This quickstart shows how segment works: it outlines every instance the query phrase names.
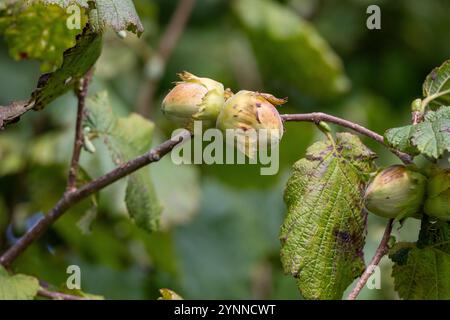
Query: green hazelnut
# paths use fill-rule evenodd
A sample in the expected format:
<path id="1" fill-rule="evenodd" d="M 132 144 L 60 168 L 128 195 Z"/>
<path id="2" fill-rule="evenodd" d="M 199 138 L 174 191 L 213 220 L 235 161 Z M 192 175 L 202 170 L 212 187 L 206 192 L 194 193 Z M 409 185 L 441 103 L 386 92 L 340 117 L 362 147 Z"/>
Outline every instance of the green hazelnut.
<path id="1" fill-rule="evenodd" d="M 367 210 L 377 215 L 388 218 L 395 218 L 398 220 L 413 216 L 417 216 L 420 212 L 421 206 L 425 196 L 426 180 L 425 176 L 417 172 L 411 170 L 402 165 L 395 165 L 385 169 L 376 175 L 374 179 L 368 187 L 365 193 L 365 206 Z"/>
<path id="2" fill-rule="evenodd" d="M 187 72 L 183 72 L 178 75 L 182 81 L 176 83 L 176 86 L 167 94 L 162 103 L 162 111 L 168 118 L 185 127 L 191 129 L 194 121 L 202 121 L 205 127 L 209 127 L 214 126 L 218 115 L 225 101 L 226 92 L 222 84 L 211 79 L 205 78 L 201 78 Z"/>
<path id="3" fill-rule="evenodd" d="M 443 169 L 434 174 L 428 181 L 427 190 L 427 198 L 425 202 L 424 211 L 429 215 L 445 221 L 450 221 L 450 170 Z"/>

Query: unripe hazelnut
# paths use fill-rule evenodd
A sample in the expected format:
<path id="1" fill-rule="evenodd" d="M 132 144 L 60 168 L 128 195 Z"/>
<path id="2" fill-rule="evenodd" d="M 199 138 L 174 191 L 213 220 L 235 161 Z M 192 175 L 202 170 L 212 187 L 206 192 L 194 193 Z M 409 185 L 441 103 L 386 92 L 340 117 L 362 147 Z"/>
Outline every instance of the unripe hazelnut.
<path id="1" fill-rule="evenodd" d="M 427 198 L 425 204 L 424 211 L 429 215 L 445 221 L 450 221 L 450 170 L 446 169 L 442 169 L 437 172 L 429 179 L 427 187 Z"/>
<path id="2" fill-rule="evenodd" d="M 218 115 L 225 101 L 225 90 L 223 84 L 208 78 L 201 78 L 187 72 L 179 73 L 179 76 L 182 81 L 176 83 L 176 86 L 167 94 L 162 103 L 162 111 L 168 118 L 185 127 L 192 130 L 192 125 L 194 121 L 202 121 L 205 127 L 209 127 L 214 126 Z"/>
<path id="3" fill-rule="evenodd" d="M 272 95 L 268 94 L 243 90 L 229 98 L 225 103 L 217 119 L 216 127 L 225 132 L 230 129 L 235 130 L 241 137 L 237 142 L 237 148 L 252 159 L 256 153 L 258 147 L 269 147 L 277 145 L 281 139 L 284 131 L 281 118 L 275 106 L 284 104 L 286 100 L 277 98 Z M 262 129 L 265 129 L 264 133 Z"/>
<path id="4" fill-rule="evenodd" d="M 395 218 L 399 220 L 420 214 L 420 208 L 424 199 L 426 183 L 426 178 L 421 174 L 411 170 L 402 165 L 395 165 L 385 169 L 376 175 L 374 179 L 368 187 L 365 193 L 365 206 L 367 210 L 377 215 L 388 218 Z"/>

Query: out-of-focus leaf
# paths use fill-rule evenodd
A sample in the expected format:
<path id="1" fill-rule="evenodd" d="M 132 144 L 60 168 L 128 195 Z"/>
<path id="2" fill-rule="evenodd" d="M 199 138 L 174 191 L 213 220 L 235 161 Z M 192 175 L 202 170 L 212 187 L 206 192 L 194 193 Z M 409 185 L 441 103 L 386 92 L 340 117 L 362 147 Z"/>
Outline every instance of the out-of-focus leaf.
<path id="1" fill-rule="evenodd" d="M 448 254 L 450 254 L 450 222 L 447 222 L 439 220 L 431 220 L 427 217 L 422 219 L 422 220 L 419 238 L 417 242 L 417 247 L 421 248 L 432 247 L 439 250 L 443 251 Z"/>
<path id="2" fill-rule="evenodd" d="M 74 3 L 78 4 L 80 6 L 89 9 L 90 7 L 89 15 L 89 19 L 93 29 L 97 32 L 103 32 L 106 27 L 110 27 L 116 31 L 128 30 L 139 35 L 144 31 L 143 27 L 132 0 L 40 0 L 50 4 L 57 4 L 64 8 Z"/>
<path id="3" fill-rule="evenodd" d="M 437 98 L 432 100 L 432 105 L 436 106 L 449 105 L 450 103 L 450 60 L 448 60 L 440 66 L 434 69 L 427 77 L 423 85 L 423 94 L 425 98 L 433 97 Z"/>
<path id="4" fill-rule="evenodd" d="M 158 162 L 154 164 L 152 168 L 152 179 L 157 186 L 156 193 L 162 204 L 163 208 L 161 219 L 161 228 L 166 229 L 181 224 L 185 224 L 191 220 L 193 215 L 197 213 L 200 205 L 200 183 L 198 170 L 195 166 L 183 165 L 176 166 L 169 157 L 165 157 Z"/>
<path id="5" fill-rule="evenodd" d="M 241 189 L 229 188 L 211 179 L 204 179 L 202 183 L 202 200 L 200 213 L 196 215 L 190 224 L 181 226 L 175 230 L 176 253 L 179 260 L 179 268 L 181 289 L 173 288 L 184 297 L 191 299 L 200 299 L 205 296 L 211 299 L 225 298 L 246 299 L 251 298 L 250 285 L 253 271 L 256 266 L 263 258 L 278 254 L 279 246 L 277 239 L 279 227 L 282 221 L 282 212 L 283 204 L 280 195 L 282 188 L 281 182 L 272 189 L 261 193 L 256 189 Z"/>
<path id="6" fill-rule="evenodd" d="M 233 7 L 248 34 L 253 46 L 254 53 L 258 60 L 260 67 L 265 74 L 266 79 L 275 83 L 280 82 L 291 86 L 305 94 L 320 99 L 332 97 L 347 91 L 350 83 L 344 74 L 342 62 L 312 25 L 302 19 L 289 9 L 271 0 L 238 0 L 233 2 Z"/>
<path id="7" fill-rule="evenodd" d="M 40 135 L 32 140 L 28 149 L 29 155 L 29 161 L 35 165 L 48 166 L 60 164 L 65 165 L 69 163 L 73 146 L 73 132 L 70 130 L 66 130 L 61 132 L 55 131 Z"/>
<path id="8" fill-rule="evenodd" d="M 91 233 L 92 223 L 96 219 L 97 215 L 98 206 L 99 200 L 99 193 L 90 196 L 91 207 L 87 209 L 83 216 L 77 223 L 78 228 L 82 231 L 82 233 L 86 235 Z M 76 182 L 76 186 L 79 187 L 83 185 L 92 181 L 92 179 L 87 172 L 83 167 L 79 167 Z"/>
<path id="9" fill-rule="evenodd" d="M 33 277 L 21 274 L 11 275 L 5 270 L 3 266 L 0 266 L 0 300 L 32 300 L 36 295 L 39 289 L 39 283 L 37 279 Z"/>
<path id="10" fill-rule="evenodd" d="M 93 264 L 86 261 L 76 260 L 74 259 L 69 263 L 79 265 L 82 271 L 82 285 L 83 291 L 90 292 L 94 294 L 103 296 L 107 299 L 146 299 L 146 285 L 148 281 L 147 273 L 143 270 L 134 266 L 130 266 L 126 268 L 113 268 L 100 264 Z"/>
<path id="11" fill-rule="evenodd" d="M 401 298 L 405 299 L 434 300 L 450 300 L 450 255 L 440 250 L 433 248 L 413 248 L 408 252 L 405 264 L 395 264 L 392 273 L 395 283 L 395 288 Z"/>
<path id="12" fill-rule="evenodd" d="M 0 176 L 17 173 L 19 171 L 25 166 L 26 160 L 23 156 L 24 151 L 23 148 L 24 144 L 20 142 L 20 138 L 10 135 L 2 134 L 4 135 L 0 135 Z"/>
<path id="13" fill-rule="evenodd" d="M 87 293 L 81 290 L 77 289 L 69 289 L 68 290 L 67 285 L 62 285 L 60 289 L 58 291 L 62 293 L 69 294 L 75 296 L 92 300 L 103 300 L 106 298 L 102 297 L 104 296 Z"/>
<path id="14" fill-rule="evenodd" d="M 285 272 L 291 274 L 298 279 L 298 286 L 303 296 L 308 299 L 340 299 L 347 286 L 364 271 L 363 249 L 365 236 L 365 216 L 362 211 L 363 205 L 362 195 L 366 180 L 365 175 L 372 171 L 375 154 L 362 144 L 357 137 L 348 133 L 337 134 L 336 145 L 331 141 L 317 142 L 308 149 L 306 158 L 299 160 L 294 166 L 294 171 L 286 187 L 285 197 L 288 213 L 281 230 L 281 238 L 282 244 L 281 259 Z"/>
<path id="15" fill-rule="evenodd" d="M 153 123 L 136 114 L 132 114 L 125 118 L 118 118 L 114 115 L 110 106 L 108 97 L 106 92 L 102 92 L 88 101 L 88 112 L 86 121 L 86 125 L 91 128 L 92 135 L 100 136 L 109 148 L 114 162 L 118 165 L 122 164 L 135 157 L 141 155 L 150 149 L 151 141 L 154 127 Z M 132 217 L 139 226 L 149 231 L 154 231 L 158 229 L 161 210 L 149 173 L 148 168 L 146 167 L 129 176 L 126 191 L 125 199 L 130 216 Z"/>
<path id="16" fill-rule="evenodd" d="M 69 29 L 66 24 L 69 15 L 60 7 L 55 5 L 46 6 L 40 3 L 35 3 L 20 13 L 2 18 L 7 20 L 8 27 L 6 29 L 4 35 L 10 49 L 10 53 L 13 58 L 17 60 L 30 59 L 36 59 L 41 61 L 41 71 L 46 72 L 53 71 L 61 66 L 63 62 L 63 54 L 65 50 L 76 45 L 76 36 L 81 30 Z M 82 25 L 86 22 L 85 18 Z M 83 15 L 79 18 L 84 18 Z"/>
<path id="17" fill-rule="evenodd" d="M 392 274 L 394 279 L 395 289 L 403 299 L 430 299 L 435 300 L 437 299 L 446 300 L 450 299 L 450 223 L 442 221 L 431 221 L 429 217 L 423 216 L 419 239 L 416 243 L 397 243 L 390 251 L 389 256 L 394 263 Z"/>
<path id="18" fill-rule="evenodd" d="M 160 290 L 161 297 L 157 299 L 159 300 L 183 300 L 183 298 L 179 295 L 173 291 L 169 289 L 164 288 Z"/>
<path id="19" fill-rule="evenodd" d="M 441 157 L 445 151 L 450 151 L 450 107 L 442 107 L 436 111 L 430 111 L 426 113 L 424 121 L 416 125 L 411 125 L 398 128 L 394 128 L 389 130 L 385 133 L 385 137 L 388 143 L 393 147 L 402 151 L 412 153 L 419 153 L 424 154 L 432 158 L 437 159 Z"/>
<path id="20" fill-rule="evenodd" d="M 102 36 L 89 30 L 89 28 L 85 28 L 82 34 L 77 36 L 77 44 L 73 47 L 67 50 L 64 54 L 64 60 L 60 69 L 52 73 L 42 75 L 39 80 L 37 88 L 32 95 L 32 99 L 34 102 L 34 109 L 39 110 L 43 108 L 58 97 L 72 89 L 79 79 L 85 75 L 92 67 L 100 56 L 102 45 Z"/>

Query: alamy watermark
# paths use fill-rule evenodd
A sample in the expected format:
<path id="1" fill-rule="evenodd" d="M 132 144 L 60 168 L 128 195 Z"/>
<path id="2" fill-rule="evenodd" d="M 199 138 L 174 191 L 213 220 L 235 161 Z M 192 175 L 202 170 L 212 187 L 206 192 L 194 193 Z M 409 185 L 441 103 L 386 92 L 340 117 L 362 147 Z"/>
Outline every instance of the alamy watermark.
<path id="1" fill-rule="evenodd" d="M 80 30 L 81 28 L 81 8 L 77 5 L 74 4 L 67 7 L 66 12 L 69 16 L 66 21 L 66 25 L 69 30 Z"/>
<path id="2" fill-rule="evenodd" d="M 180 144 L 173 149 L 171 155 L 172 162 L 177 165 L 186 164 L 261 164 L 260 175 L 274 175 L 278 173 L 279 167 L 279 149 L 278 145 L 280 134 L 279 129 L 249 129 L 245 130 L 241 129 L 227 129 L 225 133 L 220 130 L 215 128 L 211 128 L 204 131 L 202 125 L 201 121 L 195 121 L 194 124 L 192 143 L 187 142 Z M 172 133 L 172 138 L 177 137 L 184 129 L 177 129 Z"/>
<path id="3" fill-rule="evenodd" d="M 380 30 L 381 28 L 381 8 L 377 5 L 371 5 L 367 7 L 366 13 L 370 15 L 367 19 L 366 24 L 367 28 L 370 30 Z"/>
<path id="4" fill-rule="evenodd" d="M 69 275 L 66 281 L 66 285 L 67 289 L 72 290 L 81 290 L 81 268 L 77 265 L 71 265 L 67 267 L 66 272 Z"/>

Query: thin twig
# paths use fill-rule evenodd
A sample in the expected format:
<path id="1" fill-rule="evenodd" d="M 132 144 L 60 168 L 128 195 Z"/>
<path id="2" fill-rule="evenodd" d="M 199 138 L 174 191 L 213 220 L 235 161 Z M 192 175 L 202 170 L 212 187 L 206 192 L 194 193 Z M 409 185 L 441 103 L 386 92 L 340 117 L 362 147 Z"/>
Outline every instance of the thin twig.
<path id="1" fill-rule="evenodd" d="M 79 161 L 83 144 L 83 136 L 82 125 L 84 117 L 85 108 L 85 104 L 88 91 L 89 84 L 92 78 L 93 74 L 93 69 L 91 69 L 84 77 L 80 79 L 80 87 L 75 89 L 78 101 L 77 112 L 76 125 L 74 143 L 72 156 L 67 185 L 67 191 L 74 191 L 76 188 L 76 179 L 78 171 L 79 165 Z"/>
<path id="2" fill-rule="evenodd" d="M 291 121 L 300 122 L 304 121 L 311 122 L 318 124 L 322 121 L 327 122 L 333 123 L 353 130 L 363 135 L 367 136 L 385 146 L 389 148 L 389 150 L 402 160 L 406 164 L 412 163 L 412 159 L 410 155 L 401 152 L 386 145 L 383 137 L 377 133 L 370 130 L 362 126 L 347 120 L 338 117 L 323 113 L 319 112 L 303 114 L 287 114 L 281 115 L 282 121 Z"/>
<path id="3" fill-rule="evenodd" d="M 162 76 L 168 61 L 177 43 L 185 28 L 197 0 L 179 0 L 178 6 L 172 16 L 169 23 L 164 32 L 159 43 L 158 48 L 155 54 L 151 59 L 158 64 L 158 71 L 147 80 L 142 86 L 138 96 L 137 107 L 137 111 L 144 116 L 149 116 L 152 109 L 152 105 L 156 91 L 157 91 L 159 82 Z"/>
<path id="4" fill-rule="evenodd" d="M 49 298 L 55 300 L 90 300 L 90 299 L 83 297 L 67 294 L 59 292 L 51 291 L 45 288 L 41 287 L 38 291 L 38 295 L 42 297 Z"/>
<path id="5" fill-rule="evenodd" d="M 358 281 L 355 287 L 347 297 L 348 300 L 355 300 L 358 295 L 363 288 L 374 271 L 375 267 L 377 266 L 382 258 L 388 251 L 388 243 L 391 233 L 394 219 L 390 219 L 386 227 L 381 241 L 370 263 L 365 270 Z"/>
<path id="6" fill-rule="evenodd" d="M 74 191 L 65 193 L 51 211 L 40 220 L 29 230 L 12 246 L 0 257 L 0 264 L 7 267 L 30 245 L 37 239 L 62 215 L 70 208 L 82 200 L 109 185 L 141 168 L 151 163 L 159 161 L 162 157 L 168 153 L 177 145 L 184 141 L 189 139 L 191 135 L 186 129 L 172 139 L 166 141 L 145 154 L 127 162 L 117 167 L 108 173 L 80 187 Z"/>

